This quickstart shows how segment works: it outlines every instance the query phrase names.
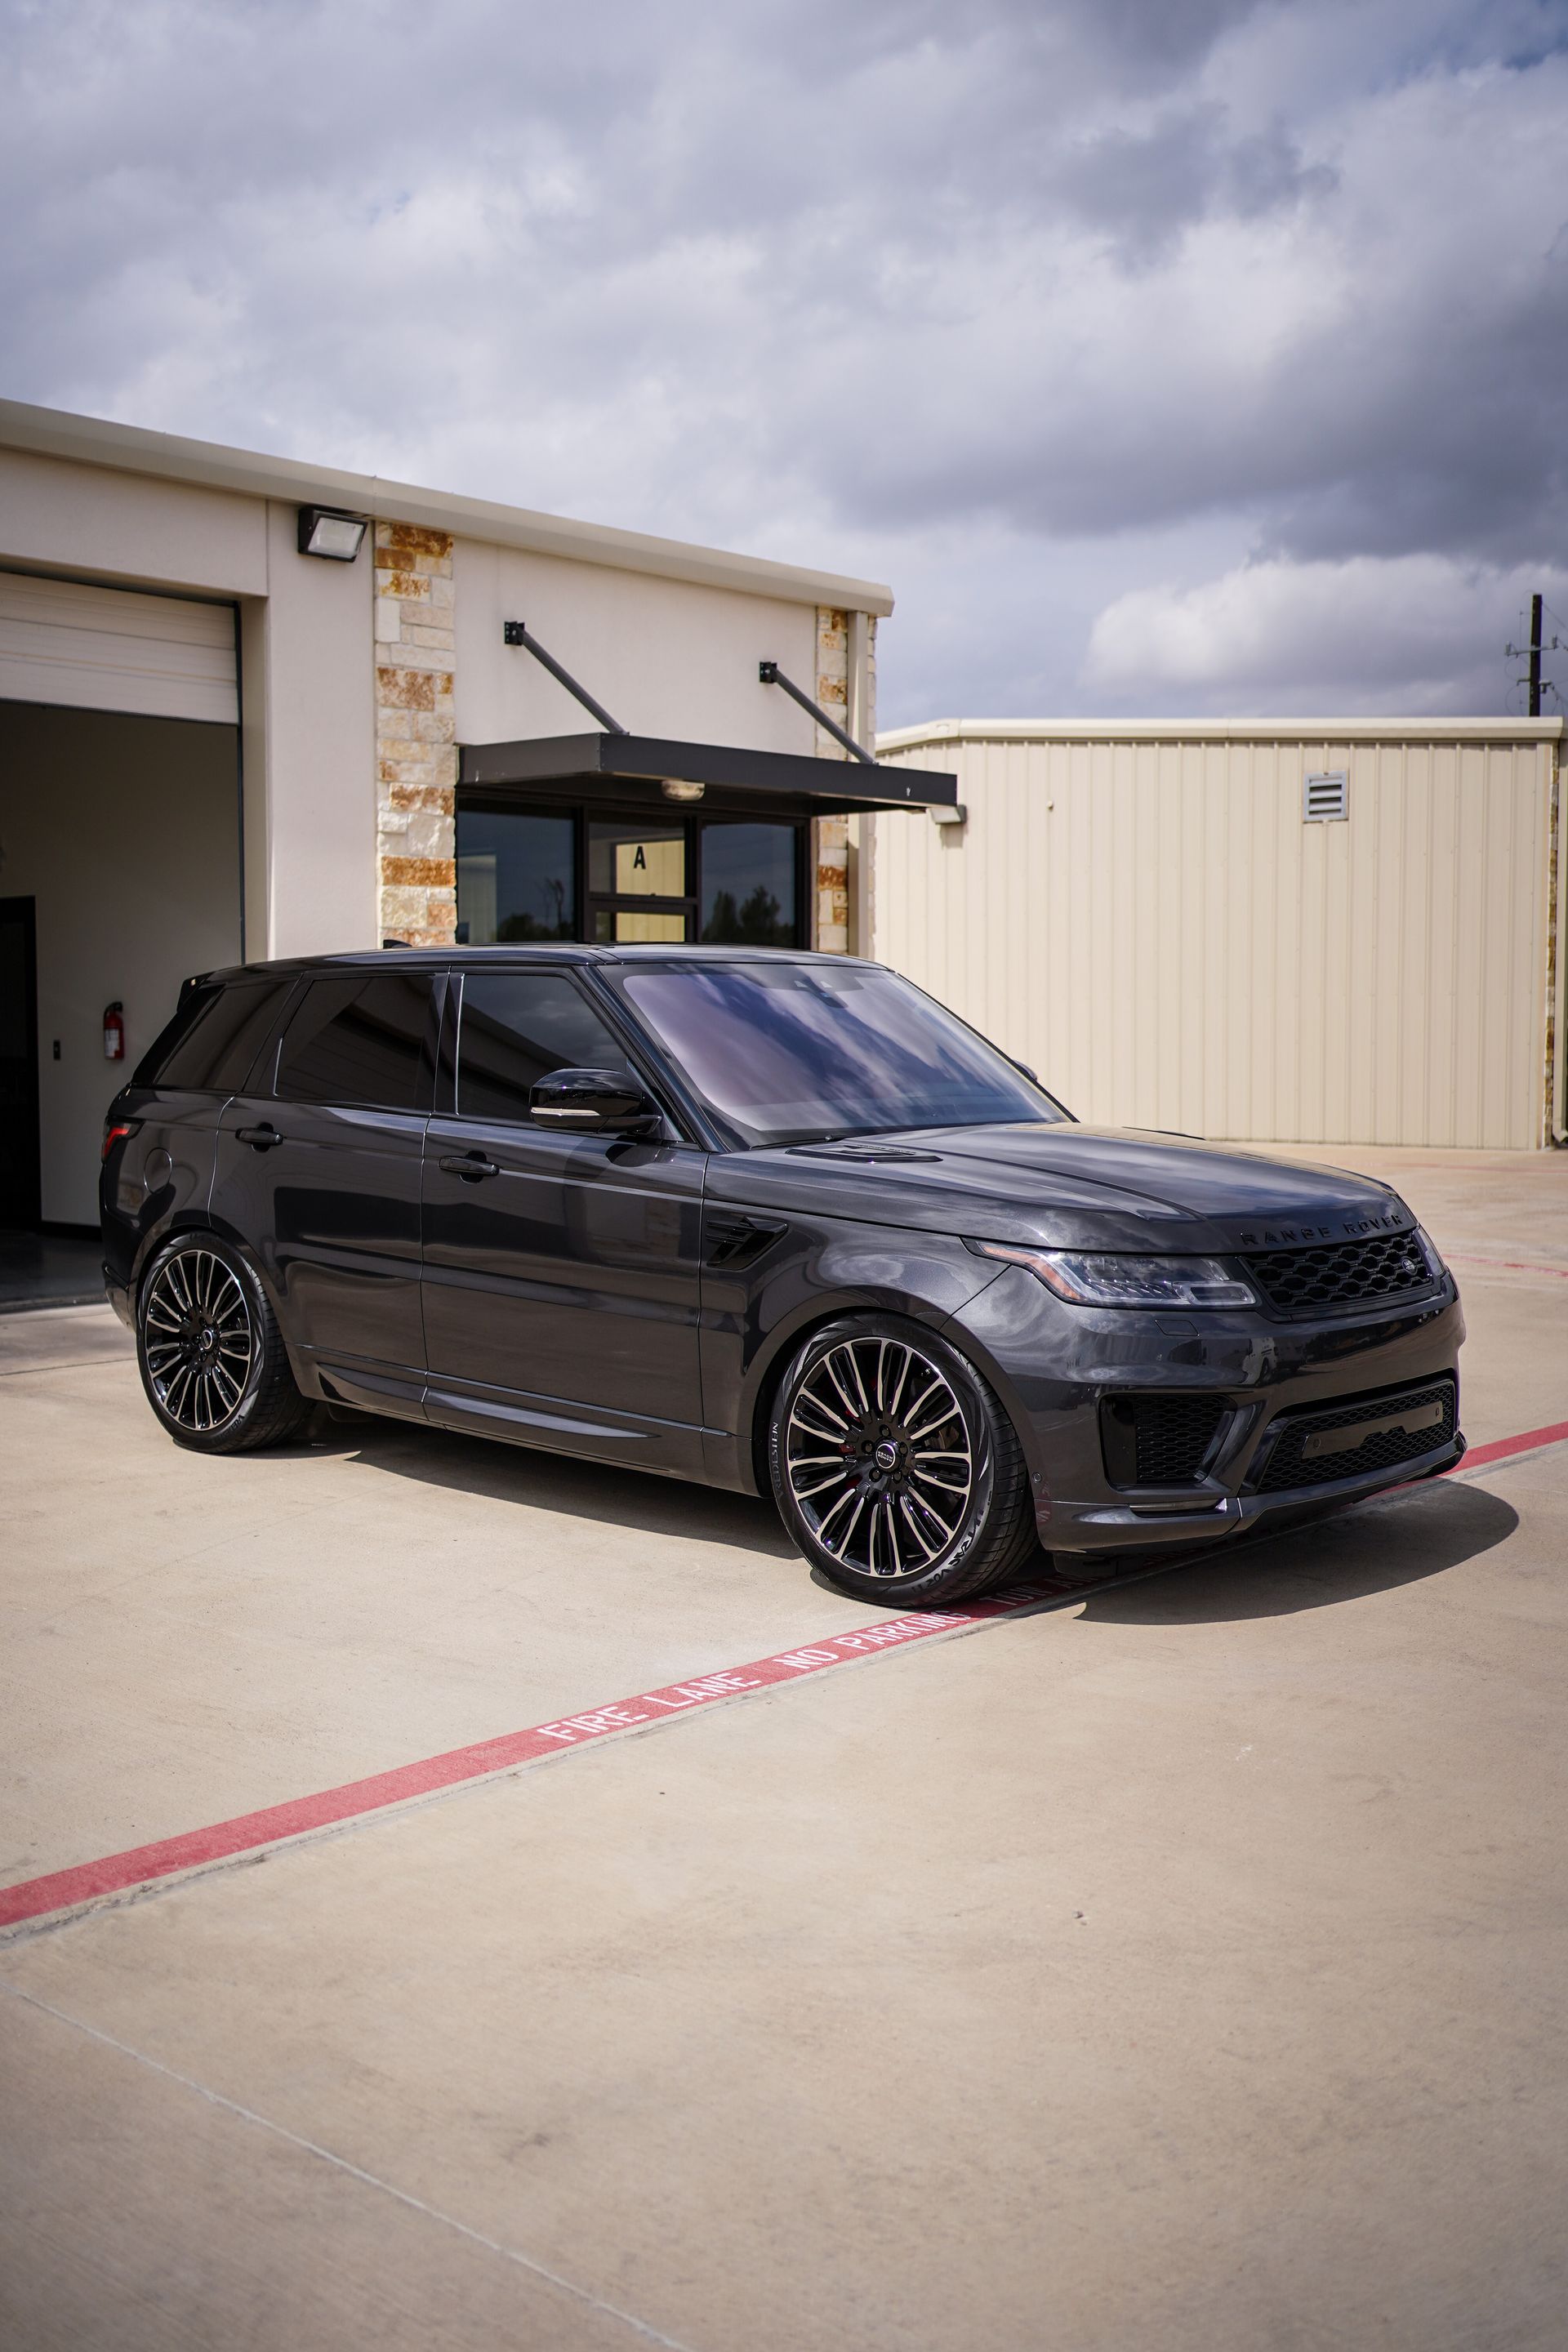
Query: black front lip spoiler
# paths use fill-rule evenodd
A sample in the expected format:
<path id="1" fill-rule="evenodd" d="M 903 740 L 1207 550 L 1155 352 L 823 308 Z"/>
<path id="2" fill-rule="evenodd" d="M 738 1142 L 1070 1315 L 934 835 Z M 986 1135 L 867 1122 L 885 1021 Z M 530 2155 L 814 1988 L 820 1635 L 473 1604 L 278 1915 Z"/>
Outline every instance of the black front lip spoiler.
<path id="1" fill-rule="evenodd" d="M 1339 1479 L 1265 1495 L 1226 1495 L 1193 1509 L 1145 1505 L 1077 1507 L 1056 1504 L 1044 1539 L 1049 1548 L 1065 1551 L 1127 1548 L 1135 1540 L 1138 1549 L 1215 1541 L 1261 1528 L 1273 1518 L 1319 1512 L 1439 1475 L 1458 1465 L 1468 1447 L 1462 1433 L 1458 1433 L 1428 1454 L 1351 1479 Z"/>

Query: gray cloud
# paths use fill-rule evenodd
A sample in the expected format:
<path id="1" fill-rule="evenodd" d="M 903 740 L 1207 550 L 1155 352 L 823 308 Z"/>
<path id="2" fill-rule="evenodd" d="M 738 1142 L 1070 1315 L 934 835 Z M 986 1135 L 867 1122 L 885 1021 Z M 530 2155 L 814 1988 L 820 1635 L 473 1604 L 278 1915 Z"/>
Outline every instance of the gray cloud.
<path id="1" fill-rule="evenodd" d="M 893 578 L 901 604 L 884 646 L 884 716 L 900 721 L 942 709 L 1191 707 L 1269 697 L 1507 696 L 1508 666 L 1458 658 L 1521 576 L 1568 543 L 1559 386 L 1568 365 L 1568 215 L 1559 160 L 1568 117 L 1568 0 L 763 0 L 504 6 L 497 0 L 237 0 L 237 5 L 0 5 L 8 68 L 0 169 L 9 392 L 35 399 Z M 1385 628 L 1370 589 L 1353 650 L 1293 637 L 1334 566 L 1420 563 L 1429 660 Z M 1276 586 L 1255 604 L 1276 640 L 1214 676 L 1192 667 L 1194 615 L 1236 611 L 1235 576 L 1249 564 Z"/>

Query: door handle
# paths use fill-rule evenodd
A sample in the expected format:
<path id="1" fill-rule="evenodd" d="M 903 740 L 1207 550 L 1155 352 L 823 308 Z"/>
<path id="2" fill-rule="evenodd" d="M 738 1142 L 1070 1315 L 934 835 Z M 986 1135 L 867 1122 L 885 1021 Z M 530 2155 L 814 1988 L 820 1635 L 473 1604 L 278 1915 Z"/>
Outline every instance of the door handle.
<path id="1" fill-rule="evenodd" d="M 269 1124 L 237 1128 L 236 1131 L 237 1141 L 249 1145 L 257 1150 L 263 1151 L 281 1142 L 283 1139 L 279 1132 Z"/>
<path id="2" fill-rule="evenodd" d="M 499 1164 L 476 1154 L 463 1156 L 449 1156 L 441 1158 L 437 1163 L 441 1171 L 468 1181 L 475 1181 L 498 1175 L 500 1171 Z"/>

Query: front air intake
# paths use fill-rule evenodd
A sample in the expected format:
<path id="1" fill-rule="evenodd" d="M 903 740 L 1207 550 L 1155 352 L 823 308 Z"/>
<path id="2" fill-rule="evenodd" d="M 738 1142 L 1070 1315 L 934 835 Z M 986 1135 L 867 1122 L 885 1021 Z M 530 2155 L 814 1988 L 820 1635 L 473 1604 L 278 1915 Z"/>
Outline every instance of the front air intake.
<path id="1" fill-rule="evenodd" d="M 1457 1383 L 1448 1373 L 1408 1390 L 1370 1391 L 1318 1411 L 1289 1412 L 1279 1417 L 1266 1435 L 1247 1483 L 1252 1492 L 1269 1494 L 1357 1477 L 1421 1457 L 1454 1444 L 1458 1419 Z"/>
<path id="2" fill-rule="evenodd" d="M 1190 1486 L 1201 1476 L 1230 1411 L 1228 1401 L 1207 1396 L 1136 1395 L 1101 1401 L 1101 1441 L 1107 1475 L 1117 1487 Z"/>

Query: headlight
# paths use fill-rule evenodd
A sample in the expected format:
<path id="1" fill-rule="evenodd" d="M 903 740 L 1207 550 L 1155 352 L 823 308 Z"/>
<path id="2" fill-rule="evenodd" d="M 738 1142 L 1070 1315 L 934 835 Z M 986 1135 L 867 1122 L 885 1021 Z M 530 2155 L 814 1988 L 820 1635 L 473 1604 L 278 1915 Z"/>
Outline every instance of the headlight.
<path id="1" fill-rule="evenodd" d="M 1417 1225 L 1415 1229 L 1415 1238 L 1431 1273 L 1440 1279 L 1447 1271 L 1446 1265 L 1436 1244 L 1424 1227 Z"/>
<path id="2" fill-rule="evenodd" d="M 1024 1265 L 1060 1297 L 1076 1305 L 1119 1307 L 1238 1307 L 1257 1305 L 1254 1291 L 1215 1259 L 1199 1256 L 1181 1257 L 1027 1249 L 991 1243 L 972 1244 L 981 1255 Z"/>

